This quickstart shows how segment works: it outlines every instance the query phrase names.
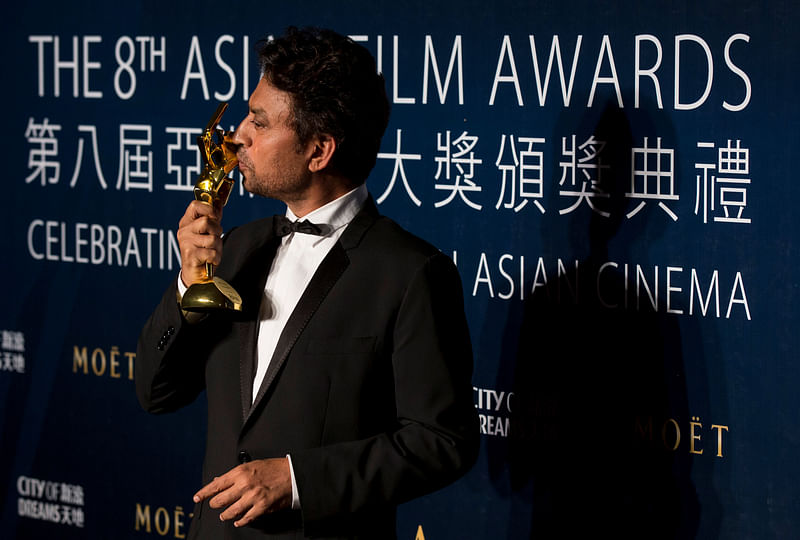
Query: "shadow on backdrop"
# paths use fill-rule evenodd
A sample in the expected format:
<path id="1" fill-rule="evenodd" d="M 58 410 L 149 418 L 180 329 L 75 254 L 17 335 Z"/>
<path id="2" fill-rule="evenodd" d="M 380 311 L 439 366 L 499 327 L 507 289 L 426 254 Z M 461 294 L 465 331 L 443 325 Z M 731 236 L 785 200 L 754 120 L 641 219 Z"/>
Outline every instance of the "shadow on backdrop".
<path id="1" fill-rule="evenodd" d="M 526 284 L 527 295 L 520 312 L 510 317 L 506 336 L 519 335 L 513 372 L 498 375 L 511 380 L 515 397 L 507 453 L 512 492 L 524 492 L 529 505 L 530 524 L 514 523 L 510 530 L 529 530 L 531 538 L 592 538 L 604 533 L 614 538 L 693 538 L 697 534 L 701 511 L 691 473 L 692 462 L 687 451 L 675 451 L 678 435 L 667 419 L 689 419 L 689 407 L 679 324 L 676 316 L 654 308 L 643 290 L 636 297 L 636 262 L 649 272 L 647 247 L 657 240 L 671 221 L 654 206 L 631 219 L 625 216 L 633 208 L 625 194 L 630 187 L 631 151 L 635 143 L 630 123 L 663 133 L 672 132 L 671 126 L 652 126 L 646 112 L 636 111 L 645 118 L 632 119 L 614 103 L 606 106 L 599 119 L 583 118 L 580 129 L 605 142 L 601 162 L 609 167 L 596 176 L 595 192 L 609 195 L 582 201 L 579 210 L 560 217 L 553 208 L 542 226 L 542 255 L 551 263 L 564 256 L 560 273 L 549 267 L 545 284 L 539 275 Z M 554 129 L 557 142 L 566 133 L 576 133 L 575 124 L 562 119 Z M 573 149 L 581 157 L 579 138 Z M 646 278 L 653 289 L 651 274 Z"/>

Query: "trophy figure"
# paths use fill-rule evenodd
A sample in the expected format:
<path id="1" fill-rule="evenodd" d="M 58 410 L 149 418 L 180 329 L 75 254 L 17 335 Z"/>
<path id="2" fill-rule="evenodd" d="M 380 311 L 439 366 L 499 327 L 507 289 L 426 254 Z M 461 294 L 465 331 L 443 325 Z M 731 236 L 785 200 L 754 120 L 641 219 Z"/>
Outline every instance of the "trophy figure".
<path id="1" fill-rule="evenodd" d="M 226 147 L 225 138 L 230 134 L 217 127 L 228 105 L 227 103 L 221 103 L 197 141 L 204 163 L 204 167 L 193 189 L 195 199 L 209 205 L 220 203 L 222 207 L 227 203 L 234 181 L 226 176 L 237 166 L 238 161 L 235 154 Z M 214 276 L 214 266 L 210 263 L 205 263 L 206 276 L 203 281 L 191 285 L 183 296 L 181 302 L 181 309 L 192 312 L 231 311 L 237 312 L 242 310 L 241 297 L 233 287 L 221 278 Z"/>

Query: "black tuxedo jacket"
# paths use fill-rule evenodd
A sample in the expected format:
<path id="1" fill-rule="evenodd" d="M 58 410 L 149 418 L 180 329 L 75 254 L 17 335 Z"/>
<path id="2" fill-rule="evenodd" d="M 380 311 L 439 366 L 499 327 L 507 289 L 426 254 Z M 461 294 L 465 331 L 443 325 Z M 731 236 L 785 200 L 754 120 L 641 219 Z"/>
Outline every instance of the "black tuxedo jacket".
<path id="1" fill-rule="evenodd" d="M 258 311 L 267 274 L 278 243 L 269 218 L 234 229 L 225 236 L 224 255 L 217 272 L 241 293 L 245 310 L 237 319 L 213 315 L 196 324 L 188 324 L 179 311 L 174 282 L 144 327 L 138 345 L 135 389 L 143 408 L 154 413 L 169 412 L 190 403 L 205 388 L 208 400 L 208 439 L 202 479 L 204 484 L 246 460 L 291 455 L 302 510 L 270 515 L 241 530 L 219 520 L 219 512 L 202 503 L 195 508 L 189 538 L 292 538 L 305 536 L 390 538 L 395 536 L 395 505 L 453 482 L 471 466 L 477 454 L 478 430 L 471 389 L 472 358 L 459 275 L 449 258 L 378 213 L 370 198 L 317 270 L 286 324 L 260 389 L 252 403 Z"/>

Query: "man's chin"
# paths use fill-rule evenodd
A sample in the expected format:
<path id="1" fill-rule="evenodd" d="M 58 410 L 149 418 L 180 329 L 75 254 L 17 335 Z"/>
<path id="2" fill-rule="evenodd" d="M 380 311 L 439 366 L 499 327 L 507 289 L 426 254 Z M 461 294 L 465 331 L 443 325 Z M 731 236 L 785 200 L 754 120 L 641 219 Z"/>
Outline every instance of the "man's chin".
<path id="1" fill-rule="evenodd" d="M 268 198 L 276 198 L 264 191 L 263 186 L 248 180 L 247 176 L 243 174 L 241 183 L 243 188 L 248 192 L 255 196 L 263 197 Z"/>
<path id="2" fill-rule="evenodd" d="M 248 178 L 248 173 L 244 172 L 240 170 L 240 172 L 242 175 L 241 183 L 243 188 L 248 192 L 255 194 L 258 194 L 251 188 L 253 187 L 251 182 Z"/>

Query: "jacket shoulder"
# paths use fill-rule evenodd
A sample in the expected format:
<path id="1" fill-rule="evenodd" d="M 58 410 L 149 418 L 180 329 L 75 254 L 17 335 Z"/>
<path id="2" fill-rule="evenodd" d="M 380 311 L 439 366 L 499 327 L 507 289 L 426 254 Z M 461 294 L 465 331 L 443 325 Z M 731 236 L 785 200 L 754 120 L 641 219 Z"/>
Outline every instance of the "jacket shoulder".
<path id="1" fill-rule="evenodd" d="M 410 257 L 416 260 L 424 260 L 441 253 L 440 250 L 427 241 L 405 229 L 390 218 L 380 215 L 364 237 L 363 242 L 365 246 L 378 252 L 384 251 L 397 254 L 399 256 Z"/>

